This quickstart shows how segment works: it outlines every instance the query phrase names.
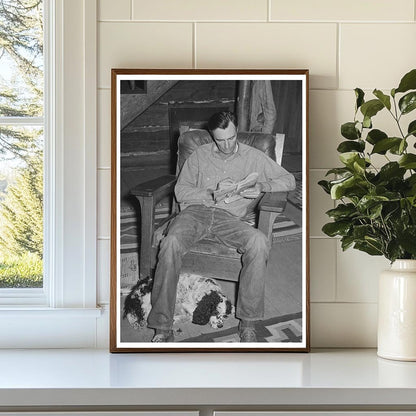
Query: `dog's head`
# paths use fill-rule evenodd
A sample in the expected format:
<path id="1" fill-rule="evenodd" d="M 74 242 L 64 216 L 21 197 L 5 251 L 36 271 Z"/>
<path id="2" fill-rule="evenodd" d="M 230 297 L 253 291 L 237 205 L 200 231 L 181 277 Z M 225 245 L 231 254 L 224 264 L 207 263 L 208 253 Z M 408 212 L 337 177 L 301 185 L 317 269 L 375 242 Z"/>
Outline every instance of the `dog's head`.
<path id="1" fill-rule="evenodd" d="M 225 296 L 221 294 L 216 291 L 211 291 L 210 293 L 205 295 L 198 303 L 194 311 L 192 319 L 192 323 L 203 325 L 207 324 L 209 322 L 213 328 L 222 328 L 224 323 L 224 319 L 232 312 L 232 307 L 231 303 Z"/>
<path id="2" fill-rule="evenodd" d="M 138 281 L 136 285 L 132 287 L 131 291 L 126 298 L 124 304 L 124 308 L 123 319 L 127 318 L 130 324 L 136 329 L 145 325 L 146 320 L 150 309 L 150 299 L 152 287 L 152 281 L 149 276 L 144 279 Z"/>

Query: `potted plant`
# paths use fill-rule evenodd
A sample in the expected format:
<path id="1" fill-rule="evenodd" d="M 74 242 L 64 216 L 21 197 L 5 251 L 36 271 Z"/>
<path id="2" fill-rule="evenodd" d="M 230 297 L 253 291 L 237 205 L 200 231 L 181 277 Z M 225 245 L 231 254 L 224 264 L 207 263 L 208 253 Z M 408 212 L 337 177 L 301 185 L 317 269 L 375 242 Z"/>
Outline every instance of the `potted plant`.
<path id="1" fill-rule="evenodd" d="M 403 360 L 416 360 L 416 156 L 415 152 L 416 120 L 403 122 L 407 115 L 416 109 L 416 68 L 402 77 L 398 87 L 392 89 L 388 95 L 380 90 L 374 89 L 372 98 L 367 101 L 363 89 L 356 88 L 355 114 L 353 120 L 341 125 L 341 134 L 345 140 L 340 143 L 337 149 L 342 166 L 329 170 L 326 175 L 334 174 L 336 179 L 319 181 L 319 185 L 337 202 L 337 207 L 326 212 L 333 221 L 324 225 L 322 229 L 325 234 L 331 237 L 340 237 L 342 249 L 354 248 L 372 255 L 385 256 L 391 263 L 391 269 L 382 273 L 380 277 L 379 292 L 378 354 L 382 357 Z M 391 132 L 382 131 L 373 126 L 373 117 L 381 111 L 388 112 L 395 122 L 395 131 Z M 375 158 L 385 158 L 384 165 L 375 163 Z"/>

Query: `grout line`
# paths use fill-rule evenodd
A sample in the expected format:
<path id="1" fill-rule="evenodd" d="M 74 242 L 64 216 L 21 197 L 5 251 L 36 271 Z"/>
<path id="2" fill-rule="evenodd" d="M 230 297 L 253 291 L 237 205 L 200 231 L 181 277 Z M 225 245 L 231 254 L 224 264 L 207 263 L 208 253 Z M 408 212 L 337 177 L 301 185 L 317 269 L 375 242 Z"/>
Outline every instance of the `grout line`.
<path id="1" fill-rule="evenodd" d="M 192 68 L 196 69 L 197 67 L 197 57 L 196 53 L 197 37 L 197 24 L 195 21 L 193 24 L 192 43 L 193 41 L 192 48 Z"/>
<path id="2" fill-rule="evenodd" d="M 334 301 L 312 301 L 310 302 L 315 304 L 332 305 L 358 305 L 356 304 L 363 305 L 377 305 L 378 303 L 377 301 L 371 302 L 373 301 L 338 301 L 340 302 Z"/>
<path id="3" fill-rule="evenodd" d="M 251 23 L 255 24 L 259 23 L 298 24 L 307 24 L 311 25 L 318 24 L 354 24 L 358 25 L 371 24 L 377 25 L 382 24 L 405 24 L 414 25 L 414 20 L 401 20 L 393 21 L 383 20 L 377 21 L 371 20 L 367 21 L 341 20 L 270 20 L 269 23 L 267 17 L 266 20 L 262 19 L 250 20 L 208 20 L 198 20 L 186 19 L 182 20 L 178 19 L 177 20 L 161 19 L 137 19 L 133 20 L 119 19 L 104 19 L 96 20 L 100 23 L 194 23 Z"/>
<path id="4" fill-rule="evenodd" d="M 334 246 L 335 253 L 334 254 L 335 269 L 334 282 L 334 290 L 333 297 L 335 300 L 335 302 L 337 302 L 338 284 L 338 264 L 337 247 L 340 242 L 340 240 L 338 240 Z"/>
<path id="5" fill-rule="evenodd" d="M 310 234 L 309 239 L 312 240 L 334 240 L 339 241 L 340 239 L 340 237 L 330 237 L 326 235 L 322 234 L 324 235 L 311 236 Z M 328 218 L 329 220 L 329 217 Z"/>
<path id="6" fill-rule="evenodd" d="M 341 26 L 338 22 L 337 27 L 336 39 L 337 45 L 336 64 L 337 84 L 337 90 L 339 90 L 340 84 L 340 75 L 341 61 L 340 63 L 341 57 L 341 43 L 340 45 L 341 39 Z"/>
<path id="7" fill-rule="evenodd" d="M 267 22 L 271 22 L 271 0 L 268 0 L 267 5 Z"/>

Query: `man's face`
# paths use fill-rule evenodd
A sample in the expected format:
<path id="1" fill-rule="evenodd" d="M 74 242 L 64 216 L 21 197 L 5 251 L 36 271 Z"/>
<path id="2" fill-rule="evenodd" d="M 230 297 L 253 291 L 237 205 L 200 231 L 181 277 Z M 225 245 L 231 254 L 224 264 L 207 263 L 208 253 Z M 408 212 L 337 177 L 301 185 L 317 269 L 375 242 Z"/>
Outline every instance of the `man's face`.
<path id="1" fill-rule="evenodd" d="M 237 130 L 235 125 L 230 121 L 229 124 L 225 129 L 218 128 L 212 131 L 212 135 L 215 142 L 220 152 L 226 155 L 230 155 L 234 153 L 237 145 Z"/>

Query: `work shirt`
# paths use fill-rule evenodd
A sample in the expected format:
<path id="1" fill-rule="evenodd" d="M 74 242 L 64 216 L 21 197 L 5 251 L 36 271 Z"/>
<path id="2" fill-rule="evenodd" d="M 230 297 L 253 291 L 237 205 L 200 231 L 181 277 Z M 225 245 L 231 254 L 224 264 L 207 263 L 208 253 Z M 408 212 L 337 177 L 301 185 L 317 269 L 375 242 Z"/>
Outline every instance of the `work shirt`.
<path id="1" fill-rule="evenodd" d="M 290 191 L 295 189 L 295 177 L 261 151 L 242 143 L 238 143 L 238 147 L 235 153 L 224 160 L 215 143 L 209 143 L 200 146 L 191 154 L 185 162 L 179 176 L 175 189 L 175 194 L 182 210 L 190 205 L 201 204 L 205 206 L 221 208 L 238 217 L 243 217 L 247 212 L 247 208 L 252 201 L 251 199 L 243 198 L 230 203 L 223 201 L 215 203 L 211 192 L 216 189 L 219 182 L 230 177 L 235 183 L 243 180 L 249 173 L 258 172 L 257 183 L 261 184 L 263 190 L 268 192 L 281 191 Z"/>

